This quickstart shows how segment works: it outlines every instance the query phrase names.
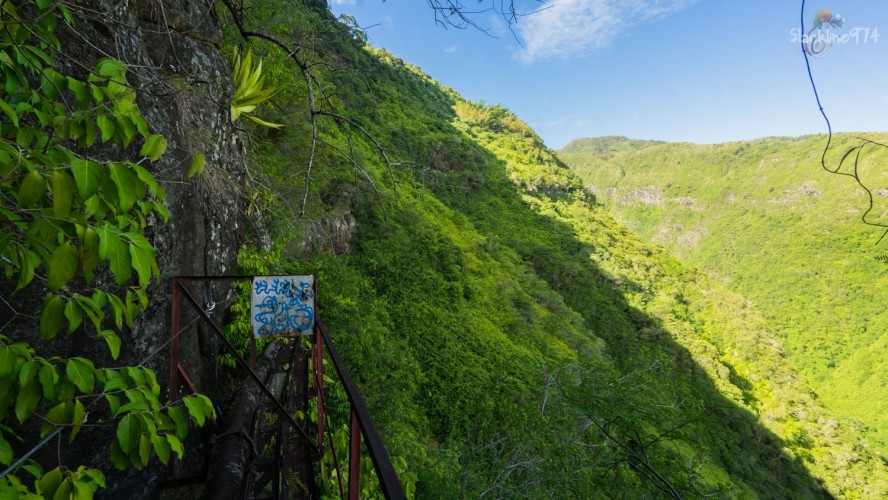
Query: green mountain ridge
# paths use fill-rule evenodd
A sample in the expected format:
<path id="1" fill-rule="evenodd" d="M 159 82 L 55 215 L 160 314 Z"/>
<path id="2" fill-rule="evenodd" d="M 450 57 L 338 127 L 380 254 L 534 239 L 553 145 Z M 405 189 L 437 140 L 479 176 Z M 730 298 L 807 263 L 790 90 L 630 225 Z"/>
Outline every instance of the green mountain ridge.
<path id="1" fill-rule="evenodd" d="M 659 244 L 685 261 L 701 267 L 758 305 L 794 363 L 826 403 L 838 413 L 858 420 L 866 428 L 868 438 L 884 456 L 888 450 L 888 367 L 883 360 L 888 344 L 888 316 L 880 305 L 885 267 L 875 259 L 885 251 L 875 244 L 883 232 L 859 221 L 868 204 L 867 194 L 848 177 L 835 176 L 820 168 L 820 155 L 826 143 L 825 135 L 794 138 L 770 138 L 717 145 L 662 144 L 602 157 L 599 139 L 581 139 L 570 144 L 560 154 L 610 212 L 646 240 Z M 888 187 L 883 171 L 888 159 L 885 148 L 870 146 L 860 156 L 859 172 L 875 198 L 871 220 L 885 221 Z M 888 134 L 836 134 L 826 159 L 827 167 L 835 168 L 846 151 L 859 144 L 858 135 L 883 143 Z M 850 160 L 842 169 L 849 172 Z"/>
<path id="2" fill-rule="evenodd" d="M 498 497 L 581 498 L 718 496 L 723 497 L 879 497 L 888 492 L 888 471 L 849 425 L 826 410 L 788 363 L 757 309 L 707 276 L 642 241 L 612 219 L 529 126 L 505 108 L 469 102 L 391 54 L 365 47 L 359 31 L 333 21 L 325 8 L 276 9 L 273 2 L 247 1 L 248 22 L 282 37 L 311 38 L 313 51 L 303 53 L 316 81 L 332 91 L 321 105 L 324 114 L 304 112 L 312 101 L 301 74 L 281 52 L 258 43 L 252 49 L 264 58 L 267 79 L 280 89 L 274 100 L 288 105 L 263 109 L 263 119 L 288 125 L 282 129 L 251 128 L 250 165 L 264 189 L 253 195 L 269 224 L 274 251 L 243 250 L 240 264 L 247 273 L 290 273 L 314 270 L 318 277 L 320 311 L 360 388 L 390 452 L 415 474 L 418 498 Z M 232 50 L 241 40 L 232 30 L 225 45 Z M 306 194 L 306 163 L 314 163 Z"/>

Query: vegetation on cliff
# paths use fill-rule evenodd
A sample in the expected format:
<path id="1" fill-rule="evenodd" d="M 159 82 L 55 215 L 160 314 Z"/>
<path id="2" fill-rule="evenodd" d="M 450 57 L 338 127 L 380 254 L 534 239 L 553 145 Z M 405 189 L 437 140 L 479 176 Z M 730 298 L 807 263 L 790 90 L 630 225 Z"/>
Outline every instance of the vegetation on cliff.
<path id="1" fill-rule="evenodd" d="M 391 54 L 366 48 L 359 30 L 334 22 L 325 9 L 280 8 L 278 2 L 246 1 L 241 33 L 231 27 L 229 47 L 244 44 L 242 33 L 261 30 L 298 48 L 299 60 L 254 37 L 250 44 L 280 91 L 264 114 L 285 129 L 251 129 L 250 157 L 257 188 L 251 195 L 269 222 L 275 249 L 264 260 L 252 251 L 243 253 L 250 271 L 316 273 L 321 311 L 365 396 L 393 455 L 404 456 L 418 479 L 418 497 L 499 496 L 594 497 L 707 494 L 726 496 L 877 496 L 886 492 L 886 469 L 850 428 L 823 408 L 806 384 L 794 373 L 754 305 L 638 238 L 612 220 L 526 124 L 504 108 L 467 102 Z"/>

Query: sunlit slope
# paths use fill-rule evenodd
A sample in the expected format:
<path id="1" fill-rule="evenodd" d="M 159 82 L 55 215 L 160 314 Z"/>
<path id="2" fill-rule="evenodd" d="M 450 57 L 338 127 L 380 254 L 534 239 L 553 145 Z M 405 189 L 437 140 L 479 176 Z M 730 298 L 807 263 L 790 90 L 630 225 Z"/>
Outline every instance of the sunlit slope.
<path id="1" fill-rule="evenodd" d="M 869 428 L 868 437 L 885 454 L 888 450 L 888 349 L 888 311 L 884 306 L 887 266 L 874 258 L 888 252 L 886 244 L 876 245 L 883 231 L 860 223 L 860 217 L 868 205 L 868 196 L 850 178 L 825 173 L 819 166 L 826 136 L 811 136 L 799 138 L 773 138 L 716 145 L 672 144 L 635 144 L 623 138 L 580 139 L 562 149 L 559 156 L 573 168 L 608 211 L 648 241 L 660 244 L 685 261 L 699 266 L 754 303 L 761 310 L 791 359 L 827 404 L 837 412 L 856 419 Z M 859 172 L 875 198 L 871 220 L 888 221 L 884 216 L 888 203 L 888 149 L 869 146 L 859 157 Z M 849 134 L 835 137 L 826 163 L 834 169 L 847 150 L 861 143 Z M 888 134 L 862 134 L 873 141 L 886 142 Z M 850 172 L 855 154 L 847 159 L 843 171 Z"/>
<path id="2" fill-rule="evenodd" d="M 249 273 L 317 273 L 320 311 L 358 384 L 391 454 L 413 474 L 418 498 L 649 498 L 709 495 L 726 498 L 863 496 L 878 497 L 888 491 L 885 468 L 848 427 L 831 416 L 787 363 L 756 309 L 742 298 L 638 238 L 615 221 L 585 193 L 580 180 L 547 149 L 529 126 L 504 108 L 470 103 L 391 54 L 366 48 L 357 32 L 333 21 L 323 8 L 279 11 L 273 2 L 247 2 L 245 13 L 269 16 L 259 27 L 299 39 L 318 90 L 327 94 L 316 102 L 325 115 L 307 112 L 310 99 L 302 75 L 278 52 L 255 47 L 268 69 L 267 83 L 277 85 L 276 106 L 263 109 L 263 119 L 287 125 L 282 130 L 252 129 L 250 146 L 251 174 L 263 185 L 252 194 L 263 215 L 273 252 L 244 252 L 241 265 Z M 331 405 L 331 415 L 347 418 L 348 407 Z M 307 159 L 314 160 L 306 197 Z"/>

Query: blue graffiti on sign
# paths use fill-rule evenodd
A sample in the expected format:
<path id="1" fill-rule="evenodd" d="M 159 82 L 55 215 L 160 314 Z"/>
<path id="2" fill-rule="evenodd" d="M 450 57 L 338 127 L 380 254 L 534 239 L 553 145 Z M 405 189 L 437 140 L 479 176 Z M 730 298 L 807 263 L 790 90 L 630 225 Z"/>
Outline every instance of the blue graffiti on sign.
<path id="1" fill-rule="evenodd" d="M 314 301 L 313 276 L 297 276 L 279 277 L 256 277 L 253 281 L 251 297 L 252 319 L 254 336 L 258 337 L 275 336 L 289 336 L 303 334 L 310 331 L 313 325 L 314 315 Z"/>

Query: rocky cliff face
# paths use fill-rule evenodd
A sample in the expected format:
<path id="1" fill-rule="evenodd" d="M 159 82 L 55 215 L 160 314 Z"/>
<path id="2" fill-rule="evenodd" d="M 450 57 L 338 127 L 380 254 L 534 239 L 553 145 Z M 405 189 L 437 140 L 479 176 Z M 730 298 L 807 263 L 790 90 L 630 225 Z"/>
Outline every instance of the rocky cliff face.
<path id="1" fill-rule="evenodd" d="M 39 290 L 9 295 L 9 308 L 19 313 L 3 330 L 13 339 L 26 339 L 43 352 L 65 356 L 86 356 L 96 360 L 97 367 L 143 364 L 155 370 L 162 385 L 168 379 L 171 291 L 171 277 L 182 275 L 220 275 L 232 272 L 246 223 L 241 204 L 245 176 L 244 151 L 238 131 L 230 121 L 228 104 L 233 91 L 230 68 L 220 52 L 221 30 L 214 15 L 212 0 L 77 0 L 74 5 L 75 23 L 57 30 L 63 47 L 57 59 L 63 72 L 84 77 L 100 57 L 113 57 L 128 65 L 127 81 L 137 89 L 137 101 L 152 133 L 161 134 L 170 142 L 166 153 L 152 172 L 166 191 L 169 222 L 152 221 L 149 237 L 156 248 L 161 280 L 149 290 L 150 308 L 140 316 L 132 331 L 121 336 L 123 343 L 119 360 L 110 360 L 104 343 L 93 334 L 80 331 L 64 339 L 55 339 L 50 345 L 36 338 L 37 321 L 25 315 L 38 315 L 43 291 Z M 108 475 L 108 488 L 98 493 L 109 498 L 142 497 L 151 495 L 163 470 L 112 472 L 106 451 L 112 435 L 94 429 L 91 435 L 81 435 L 71 448 L 62 446 L 62 464 L 88 464 L 101 468 Z M 180 335 L 180 359 L 199 390 L 214 395 L 216 346 L 211 333 L 197 328 L 197 322 Z M 214 314 L 221 315 L 230 292 L 226 285 L 202 287 L 195 285 L 192 290 L 199 300 L 217 303 Z M 189 180 L 187 173 L 194 153 L 203 152 L 207 161 L 204 173 Z M 138 158 L 138 144 L 125 151 L 107 151 L 108 156 Z M 189 324 L 197 315 L 183 311 L 183 325 Z M 47 463 L 58 462 L 56 448 L 49 453 Z"/>

